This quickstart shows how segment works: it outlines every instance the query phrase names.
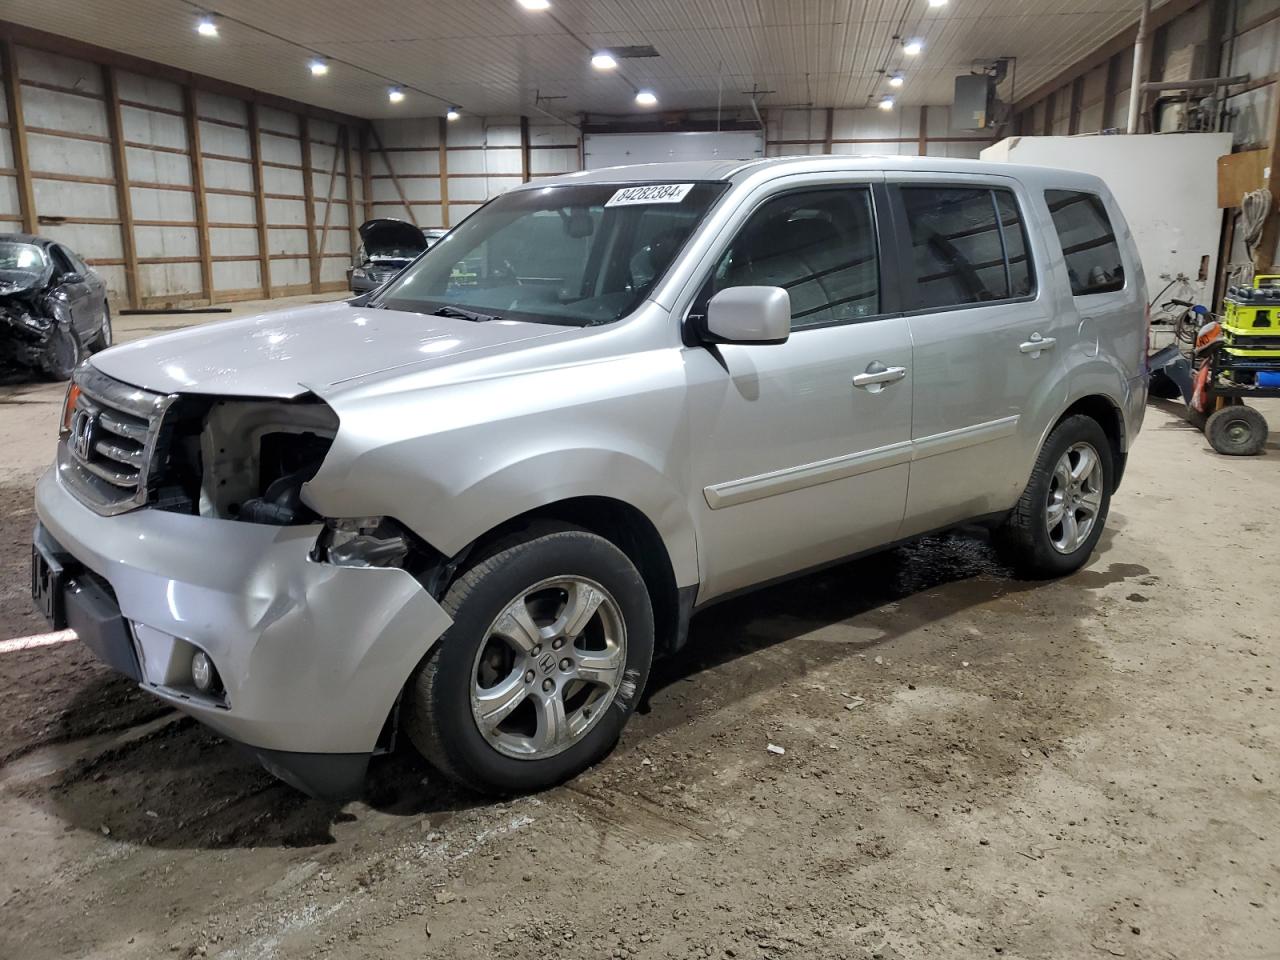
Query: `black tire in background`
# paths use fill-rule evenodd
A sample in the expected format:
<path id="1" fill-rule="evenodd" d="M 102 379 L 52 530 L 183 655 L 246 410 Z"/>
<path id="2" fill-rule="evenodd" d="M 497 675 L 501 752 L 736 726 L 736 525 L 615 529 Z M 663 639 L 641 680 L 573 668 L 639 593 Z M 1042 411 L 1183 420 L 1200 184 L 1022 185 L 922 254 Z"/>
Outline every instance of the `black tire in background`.
<path id="1" fill-rule="evenodd" d="M 60 381 L 69 379 L 86 354 L 78 334 L 70 324 L 55 323 L 45 350 L 43 370 L 51 379 Z"/>
<path id="2" fill-rule="evenodd" d="M 1268 438 L 1268 426 L 1265 418 L 1258 410 L 1243 404 L 1233 404 L 1218 410 L 1210 416 L 1205 427 L 1205 434 L 1213 449 L 1221 454 L 1231 456 L 1254 456 L 1262 451 Z"/>
<path id="3" fill-rule="evenodd" d="M 1037 458 L 1030 480 L 1016 506 L 996 533 L 994 540 L 998 550 L 1019 576 L 1034 579 L 1044 579 L 1071 574 L 1088 561 L 1105 527 L 1114 481 L 1114 466 L 1110 440 L 1095 419 L 1084 415 L 1073 415 L 1064 420 L 1050 433 Z M 1053 491 L 1055 470 L 1065 455 L 1081 445 L 1088 445 L 1100 460 L 1102 479 L 1100 503 L 1088 536 L 1068 554 L 1054 547 L 1048 520 L 1049 501 Z"/>
<path id="4" fill-rule="evenodd" d="M 533 531 L 500 544 L 472 561 L 450 586 L 442 603 L 454 622 L 407 683 L 401 721 L 408 738 L 435 768 L 457 782 L 482 793 L 504 795 L 542 790 L 568 780 L 607 755 L 615 745 L 646 684 L 655 643 L 652 607 L 645 583 L 629 558 L 610 541 L 581 529 L 560 527 Z M 622 681 L 594 721 L 577 740 L 553 756 L 519 759 L 499 751 L 482 733 L 471 706 L 478 659 L 491 641 L 490 627 L 518 596 L 551 579 L 580 576 L 602 586 L 616 604 L 625 630 L 625 662 Z"/>
<path id="5" fill-rule="evenodd" d="M 101 351 L 111 346 L 113 336 L 109 304 L 104 300 L 102 326 L 87 346 L 87 354 L 93 354 Z"/>

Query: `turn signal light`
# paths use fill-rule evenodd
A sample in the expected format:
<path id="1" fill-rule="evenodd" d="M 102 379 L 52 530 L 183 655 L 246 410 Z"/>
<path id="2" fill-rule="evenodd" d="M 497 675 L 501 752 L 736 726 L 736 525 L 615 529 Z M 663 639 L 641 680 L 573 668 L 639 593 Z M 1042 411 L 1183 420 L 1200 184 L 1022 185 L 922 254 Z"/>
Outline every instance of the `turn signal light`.
<path id="1" fill-rule="evenodd" d="M 80 388 L 76 383 L 70 382 L 65 396 L 61 414 L 59 436 L 64 437 L 69 433 L 72 419 L 77 405 L 80 393 Z"/>

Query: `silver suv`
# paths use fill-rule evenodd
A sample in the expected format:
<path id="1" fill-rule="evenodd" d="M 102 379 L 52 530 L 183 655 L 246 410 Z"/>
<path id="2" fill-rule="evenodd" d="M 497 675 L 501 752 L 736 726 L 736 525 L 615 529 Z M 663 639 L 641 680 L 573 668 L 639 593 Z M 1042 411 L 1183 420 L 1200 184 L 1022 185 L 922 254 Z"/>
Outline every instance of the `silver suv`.
<path id="1" fill-rule="evenodd" d="M 1054 577 L 1080 568 L 1096 545 L 1145 409 L 1144 284 L 1132 237 L 1104 183 L 1079 173 L 944 159 L 816 157 L 615 168 L 530 183 L 487 204 L 389 284 L 363 298 L 195 328 L 108 350 L 81 366 L 67 395 L 56 464 L 38 483 L 32 593 L 46 614 L 152 693 L 251 749 L 270 770 L 309 793 L 338 796 L 359 788 L 369 760 L 403 733 L 441 772 L 484 792 L 534 791 L 573 776 L 610 752 L 643 691 L 653 657 L 683 645 L 691 613 L 736 592 L 965 522 L 983 522 L 1022 574 Z"/>

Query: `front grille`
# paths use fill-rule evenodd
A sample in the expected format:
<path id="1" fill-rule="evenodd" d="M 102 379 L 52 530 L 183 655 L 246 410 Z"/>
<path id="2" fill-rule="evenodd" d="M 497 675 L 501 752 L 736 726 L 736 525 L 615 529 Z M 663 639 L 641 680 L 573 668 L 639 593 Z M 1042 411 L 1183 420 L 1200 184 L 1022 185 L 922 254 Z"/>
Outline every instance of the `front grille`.
<path id="1" fill-rule="evenodd" d="M 380 284 L 384 283 L 398 274 L 402 268 L 391 266 L 372 266 L 367 271 L 371 279 Z"/>
<path id="2" fill-rule="evenodd" d="M 71 416 L 70 427 L 59 443 L 57 463 L 61 478 L 76 497 L 96 512 L 106 515 L 121 513 L 146 504 L 149 494 L 148 477 L 155 455 L 163 414 L 173 398 L 128 385 L 107 376 L 88 364 L 76 371 L 74 382 L 79 391 Z"/>

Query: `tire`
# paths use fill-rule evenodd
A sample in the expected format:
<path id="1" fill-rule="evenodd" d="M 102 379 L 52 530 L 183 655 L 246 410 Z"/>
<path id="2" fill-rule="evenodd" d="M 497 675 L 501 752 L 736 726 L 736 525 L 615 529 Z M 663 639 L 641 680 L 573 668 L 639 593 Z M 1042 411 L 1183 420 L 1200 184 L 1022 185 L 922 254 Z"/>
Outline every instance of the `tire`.
<path id="1" fill-rule="evenodd" d="M 506 795 L 543 790 L 571 778 L 607 755 L 616 743 L 646 684 L 654 646 L 652 605 L 642 577 L 624 553 L 606 539 L 580 529 L 554 528 L 529 532 L 479 557 L 450 585 L 442 604 L 454 621 L 407 684 L 402 714 L 403 727 L 411 743 L 444 775 L 480 793 Z M 593 611 L 579 630 L 572 622 L 555 635 L 548 632 L 564 622 L 571 608 Z M 507 613 L 522 610 L 530 616 L 526 623 L 545 631 L 533 638 Z M 594 652 L 596 681 L 576 678 Z M 482 725 L 479 714 L 487 710 L 502 719 Z"/>
<path id="2" fill-rule="evenodd" d="M 1241 404 L 1235 404 L 1220 409 L 1209 418 L 1205 430 L 1206 437 L 1214 450 L 1221 454 L 1231 456 L 1254 456 L 1261 452 L 1268 438 L 1268 426 L 1265 417 L 1254 408 Z"/>
<path id="3" fill-rule="evenodd" d="M 1200 432 L 1204 432 L 1209 418 L 1213 412 L 1200 411 L 1188 405 L 1186 417 L 1188 423 Z"/>
<path id="4" fill-rule="evenodd" d="M 103 318 L 101 328 L 89 344 L 87 349 L 89 354 L 96 353 L 106 349 L 112 345 L 113 337 L 109 304 L 104 300 L 103 307 Z"/>
<path id="5" fill-rule="evenodd" d="M 1038 579 L 1068 575 L 1087 563 L 1104 529 L 1114 482 L 1113 452 L 1107 435 L 1094 418 L 1073 414 L 1053 429 L 1039 454 L 1030 479 L 1018 503 L 995 534 L 998 548 L 1019 576 Z M 1097 462 L 1088 468 L 1080 466 L 1087 451 L 1091 451 Z M 1062 518 L 1053 524 L 1055 516 Z"/>
<path id="6" fill-rule="evenodd" d="M 68 324 L 56 323 L 46 346 L 42 368 L 50 379 L 58 381 L 68 380 L 85 355 L 85 351 L 78 334 L 73 327 Z"/>

